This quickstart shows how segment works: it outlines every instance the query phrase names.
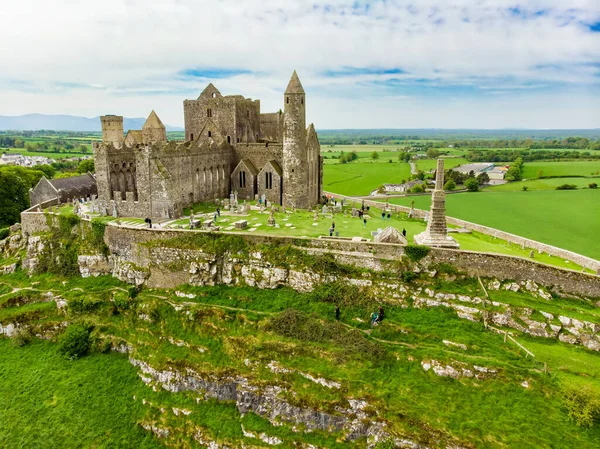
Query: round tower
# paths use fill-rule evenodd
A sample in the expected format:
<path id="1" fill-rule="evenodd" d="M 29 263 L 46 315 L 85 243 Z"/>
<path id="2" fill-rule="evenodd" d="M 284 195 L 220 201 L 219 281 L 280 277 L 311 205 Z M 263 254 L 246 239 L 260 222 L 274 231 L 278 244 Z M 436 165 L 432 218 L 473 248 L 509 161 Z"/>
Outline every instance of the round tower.
<path id="1" fill-rule="evenodd" d="M 307 172 L 305 101 L 305 93 L 295 70 L 284 94 L 283 139 L 283 155 L 282 159 L 283 177 L 283 205 L 289 207 L 308 208 L 309 203 L 308 192 L 308 170 Z"/>

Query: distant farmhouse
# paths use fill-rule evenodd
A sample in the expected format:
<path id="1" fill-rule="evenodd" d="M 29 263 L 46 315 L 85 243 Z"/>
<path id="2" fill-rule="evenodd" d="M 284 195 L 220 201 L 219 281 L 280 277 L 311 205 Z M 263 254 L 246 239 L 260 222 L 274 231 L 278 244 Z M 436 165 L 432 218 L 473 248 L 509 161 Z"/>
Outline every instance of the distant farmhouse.
<path id="1" fill-rule="evenodd" d="M 451 170 L 453 170 L 467 175 L 472 172 L 476 176 L 482 173 L 487 173 L 490 180 L 489 184 L 496 185 L 505 183 L 504 177 L 509 167 L 503 166 L 497 166 L 493 163 L 473 163 L 456 167 Z"/>
<path id="2" fill-rule="evenodd" d="M 51 164 L 54 160 L 41 156 L 27 156 L 17 153 L 3 153 L 0 159 L 0 165 L 14 165 L 28 167 L 32 167 L 38 165 L 42 165 Z"/>
<path id="3" fill-rule="evenodd" d="M 307 129 L 305 117 L 306 95 L 295 71 L 284 94 L 284 110 L 272 113 L 261 113 L 259 100 L 254 100 L 238 95 L 224 96 L 210 83 L 196 100 L 184 100 L 185 141 L 167 141 L 165 126 L 153 110 L 141 130 L 130 130 L 124 138 L 122 116 L 102 116 L 102 143 L 94 143 L 94 153 L 99 207 L 118 216 L 171 218 L 181 216 L 183 209 L 195 203 L 228 197 L 231 192 L 236 192 L 241 200 L 254 200 L 263 194 L 269 203 L 306 209 L 318 204 L 322 194 L 322 156 L 317 134 L 312 123 Z"/>
<path id="4" fill-rule="evenodd" d="M 415 180 L 400 184 L 384 184 L 383 187 L 384 194 L 400 194 L 409 192 L 411 188 L 417 185 L 421 185 L 425 183 L 420 180 Z M 374 196 L 381 194 L 380 188 L 373 190 L 369 195 Z"/>

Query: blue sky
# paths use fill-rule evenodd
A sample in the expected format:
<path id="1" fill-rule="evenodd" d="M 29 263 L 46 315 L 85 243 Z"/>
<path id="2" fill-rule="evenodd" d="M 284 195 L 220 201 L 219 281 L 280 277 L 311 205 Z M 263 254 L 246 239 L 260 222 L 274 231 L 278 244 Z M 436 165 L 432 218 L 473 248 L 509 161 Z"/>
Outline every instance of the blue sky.
<path id="1" fill-rule="evenodd" d="M 101 2 L 22 0 L 4 5 L 0 40 L 8 44 L 0 47 L 0 115 L 15 115 L 33 112 L 93 116 L 110 113 L 140 118 L 154 108 L 165 123 L 183 125 L 182 100 L 196 97 L 210 81 L 225 94 L 239 94 L 260 99 L 263 113 L 282 108 L 283 91 L 292 72 L 296 68 L 307 93 L 307 118 L 319 128 L 600 128 L 600 2 L 589 0 L 538 0 L 524 1 L 478 0 L 361 1 L 215 0 L 105 0 Z"/>

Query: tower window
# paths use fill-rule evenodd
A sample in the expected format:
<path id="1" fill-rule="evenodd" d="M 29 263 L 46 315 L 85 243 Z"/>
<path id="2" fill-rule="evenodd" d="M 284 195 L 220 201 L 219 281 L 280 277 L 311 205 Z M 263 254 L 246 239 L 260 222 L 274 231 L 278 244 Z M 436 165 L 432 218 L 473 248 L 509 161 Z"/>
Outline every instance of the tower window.
<path id="1" fill-rule="evenodd" d="M 289 104 L 289 97 L 286 97 L 286 103 Z"/>
<path id="2" fill-rule="evenodd" d="M 194 139 L 194 135 L 195 134 L 191 133 L 190 138 L 191 141 L 195 140 Z"/>
<path id="3" fill-rule="evenodd" d="M 212 135 L 211 131 L 208 131 L 208 137 L 212 137 Z"/>
<path id="4" fill-rule="evenodd" d="M 212 94 L 212 98 L 216 98 L 216 93 L 213 92 Z"/>
<path id="5" fill-rule="evenodd" d="M 212 109 L 208 108 L 210 109 L 207 109 L 207 117 L 212 117 Z"/>
<path id="6" fill-rule="evenodd" d="M 247 113 L 247 118 L 251 117 L 250 116 L 250 111 L 248 108 Z"/>
<path id="7" fill-rule="evenodd" d="M 272 189 L 272 172 L 266 172 L 265 175 L 265 188 L 268 189 Z"/>
<path id="8" fill-rule="evenodd" d="M 302 97 L 301 102 L 302 106 L 304 104 L 304 100 Z"/>
<path id="9" fill-rule="evenodd" d="M 231 143 L 231 137 L 229 136 L 227 136 L 227 142 L 228 144 Z"/>
<path id="10" fill-rule="evenodd" d="M 239 180 L 240 188 L 245 188 L 246 186 L 246 176 L 245 171 L 240 171 L 239 174 Z"/>
<path id="11" fill-rule="evenodd" d="M 237 143 L 240 143 L 240 139 L 241 138 L 237 137 Z"/>

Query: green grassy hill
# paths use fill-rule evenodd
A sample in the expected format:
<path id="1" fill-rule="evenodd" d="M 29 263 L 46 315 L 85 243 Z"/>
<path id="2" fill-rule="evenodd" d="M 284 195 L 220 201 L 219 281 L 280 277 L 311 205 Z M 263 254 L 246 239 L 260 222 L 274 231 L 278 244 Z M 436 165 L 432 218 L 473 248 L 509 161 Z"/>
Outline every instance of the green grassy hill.
<path id="1" fill-rule="evenodd" d="M 111 278 L 60 279 L 47 275 L 29 278 L 19 273 L 0 277 L 0 323 L 18 322 L 52 338 L 48 342 L 25 336 L 0 340 L 0 397 L 12 399 L 0 402 L 0 439 L 10 447 L 202 447 L 198 442 L 215 442 L 233 447 L 269 447 L 260 438 L 278 438 L 278 447 L 290 449 L 306 443 L 321 448 L 366 448 L 368 438 L 348 439 L 348 431 L 305 430 L 305 424 L 296 425 L 250 412 L 241 415 L 235 403 L 207 398 L 200 389 L 174 390 L 178 373 L 219 383 L 238 378 L 266 392 L 273 384 L 282 389 L 278 399 L 302 410 L 316 410 L 342 420 L 356 415 L 345 411 L 351 399 L 361 406 L 362 423 L 384 422 L 386 434 L 436 448 L 448 447 L 535 448 L 565 447 L 594 448 L 600 438 L 600 424 L 581 428 L 569 419 L 565 395 L 584 384 L 591 397 L 600 394 L 600 356 L 592 351 L 552 340 L 514 334 L 517 339 L 537 356 L 529 359 L 519 347 L 478 323 L 461 318 L 449 307 L 422 307 L 387 297 L 375 303 L 366 290 L 331 283 L 305 295 L 288 289 L 260 290 L 244 287 L 183 287 L 177 290 L 144 289 L 135 296 L 132 289 Z M 555 298 L 552 304 L 528 292 L 500 291 L 490 291 L 491 299 L 515 307 L 526 306 L 539 316 L 540 310 L 577 317 L 600 324 L 600 314 L 586 301 Z M 438 293 L 484 297 L 479 283 L 447 268 L 433 279 L 422 276 L 402 284 L 411 291 L 427 287 Z M 57 352 L 66 321 L 91 329 L 90 354 L 70 361 Z M 144 368 L 134 368 L 124 355 L 109 351 L 127 345 L 130 357 L 166 374 L 159 378 Z M 369 314 L 383 304 L 386 318 L 378 327 L 369 326 Z M 47 294 L 67 300 L 66 312 L 60 312 Z M 463 373 L 455 377 L 436 374 L 430 365 Z M 333 311 L 336 301 L 341 307 L 341 322 L 335 322 Z M 382 443 L 375 448 L 393 447 Z"/>

